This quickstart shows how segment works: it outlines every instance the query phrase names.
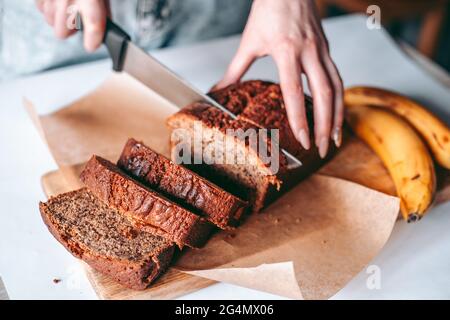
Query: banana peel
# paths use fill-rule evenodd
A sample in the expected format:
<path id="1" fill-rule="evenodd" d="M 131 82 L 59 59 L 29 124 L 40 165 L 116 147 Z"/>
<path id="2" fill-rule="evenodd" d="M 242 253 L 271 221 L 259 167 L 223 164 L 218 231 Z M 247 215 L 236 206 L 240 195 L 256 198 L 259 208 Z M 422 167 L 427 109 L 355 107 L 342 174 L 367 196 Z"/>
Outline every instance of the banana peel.
<path id="1" fill-rule="evenodd" d="M 450 169 L 450 129 L 443 122 L 424 107 L 418 103 L 408 98 L 394 92 L 379 88 L 359 86 L 349 88 L 345 90 L 345 95 L 344 99 L 346 105 L 371 105 L 387 109 L 396 113 L 407 121 L 417 130 L 428 145 L 434 157 L 439 164 L 446 169 Z"/>
<path id="2" fill-rule="evenodd" d="M 409 222 L 420 220 L 432 203 L 436 190 L 436 176 L 433 161 L 427 147 L 417 133 L 406 121 L 396 114 L 380 108 L 362 104 L 355 104 L 354 99 L 350 104 L 346 98 L 346 119 L 357 136 L 370 146 L 381 159 L 392 177 L 396 188 L 397 194 L 401 201 L 400 206 L 403 218 Z"/>

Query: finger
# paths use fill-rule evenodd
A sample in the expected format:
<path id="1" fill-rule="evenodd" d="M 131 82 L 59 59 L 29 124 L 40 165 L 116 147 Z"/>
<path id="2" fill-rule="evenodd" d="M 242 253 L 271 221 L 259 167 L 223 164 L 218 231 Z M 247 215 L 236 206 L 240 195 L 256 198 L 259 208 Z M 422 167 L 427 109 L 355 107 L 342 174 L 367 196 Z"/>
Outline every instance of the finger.
<path id="1" fill-rule="evenodd" d="M 96 50 L 101 44 L 103 40 L 104 32 L 106 24 L 106 19 L 107 13 L 104 0 L 90 0 L 88 1 L 84 0 L 79 3 L 84 29 L 84 44 L 85 48 L 88 52 L 92 52 Z"/>
<path id="2" fill-rule="evenodd" d="M 302 57 L 302 62 L 314 100 L 314 113 L 315 135 L 315 141 L 317 148 L 318 146 L 320 156 L 324 158 L 328 151 L 330 136 L 333 100 L 333 88 L 328 76 L 327 71 L 315 49 L 310 49 L 305 51 Z"/>
<path id="3" fill-rule="evenodd" d="M 68 12 L 69 0 L 59 0 L 56 5 L 55 16 L 54 24 L 55 32 L 55 33 L 57 37 L 62 39 L 67 38 L 72 32 L 73 34 L 73 30 L 69 30 L 67 26 L 69 17 Z"/>
<path id="4" fill-rule="evenodd" d="M 108 0 L 104 0 L 105 8 L 107 15 L 107 17 L 111 17 L 111 8 L 110 1 Z"/>
<path id="5" fill-rule="evenodd" d="M 290 52 L 285 49 L 274 54 L 274 59 L 277 65 L 280 81 L 280 85 L 282 92 L 288 118 L 292 130 L 296 138 L 305 149 L 309 149 L 310 145 L 309 130 L 306 116 L 304 94 L 301 79 L 301 69 L 300 64 L 294 52 Z"/>
<path id="6" fill-rule="evenodd" d="M 240 47 L 237 52 L 229 66 L 223 78 L 213 89 L 220 89 L 225 87 L 231 84 L 238 82 L 246 72 L 254 61 L 255 61 L 256 57 L 254 54 L 247 50 Z"/>
<path id="7" fill-rule="evenodd" d="M 41 13 L 44 13 L 44 4 L 45 0 L 35 0 L 35 3 L 38 9 Z"/>
<path id="8" fill-rule="evenodd" d="M 343 84 L 339 72 L 336 67 L 330 56 L 327 54 L 324 59 L 325 64 L 328 70 L 329 77 L 334 87 L 334 108 L 332 126 L 331 132 L 331 136 L 336 146 L 340 148 L 342 141 L 342 128 L 344 117 L 343 88 Z"/>
<path id="9" fill-rule="evenodd" d="M 53 26 L 54 24 L 55 6 L 55 5 L 54 1 L 52 1 L 46 0 L 48 1 L 44 1 L 42 7 L 43 5 L 42 11 L 43 9 L 44 16 L 47 22 L 50 26 Z"/>

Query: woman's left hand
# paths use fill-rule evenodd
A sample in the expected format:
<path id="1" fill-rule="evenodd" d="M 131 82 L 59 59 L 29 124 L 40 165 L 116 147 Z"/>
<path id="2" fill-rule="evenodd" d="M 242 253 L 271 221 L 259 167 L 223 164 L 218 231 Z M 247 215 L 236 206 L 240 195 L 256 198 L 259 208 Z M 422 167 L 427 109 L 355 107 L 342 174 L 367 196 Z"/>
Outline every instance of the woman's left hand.
<path id="1" fill-rule="evenodd" d="M 315 143 L 318 148 L 321 157 L 325 157 L 329 147 L 330 135 L 338 147 L 341 143 L 341 129 L 343 121 L 343 85 L 338 71 L 330 56 L 328 45 L 313 0 L 254 0 L 249 18 L 243 34 L 241 44 L 224 77 L 215 88 L 221 88 L 239 81 L 246 71 L 257 58 L 269 55 L 275 60 L 278 70 L 281 87 L 290 125 L 297 139 L 305 149 L 310 149 L 310 138 L 305 109 L 305 103 L 301 77 L 302 72 L 307 76 L 309 86 L 314 99 L 314 118 L 315 126 L 314 131 Z"/>

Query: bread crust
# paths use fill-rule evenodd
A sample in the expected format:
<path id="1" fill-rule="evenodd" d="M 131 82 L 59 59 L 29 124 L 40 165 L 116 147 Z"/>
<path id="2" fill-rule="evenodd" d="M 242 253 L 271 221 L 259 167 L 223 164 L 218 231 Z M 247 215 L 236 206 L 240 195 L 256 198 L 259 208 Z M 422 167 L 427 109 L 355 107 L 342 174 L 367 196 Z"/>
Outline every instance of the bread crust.
<path id="1" fill-rule="evenodd" d="M 81 179 L 88 189 L 106 204 L 116 209 L 127 218 L 137 228 L 163 237 L 174 242 L 181 248 L 185 245 L 192 247 L 202 247 L 206 241 L 213 227 L 208 221 L 171 201 L 165 197 L 128 176 L 112 163 L 107 160 L 97 156 L 93 156 L 86 165 L 81 175 Z"/>
<path id="2" fill-rule="evenodd" d="M 163 272 L 167 269 L 171 261 L 174 251 L 174 246 L 168 242 L 166 246 L 156 248 L 154 252 L 145 259 L 138 261 L 127 260 L 104 256 L 97 254 L 84 245 L 76 241 L 60 227 L 49 212 L 48 203 L 40 202 L 39 207 L 42 219 L 50 232 L 58 242 L 62 244 L 73 256 L 82 260 L 98 271 L 109 276 L 121 284 L 131 289 L 138 290 L 142 290 L 146 288 Z M 80 192 L 85 192 L 81 189 L 64 194 L 64 196 L 70 196 Z M 52 201 L 58 197 L 53 197 L 48 201 Z"/>
<path id="3" fill-rule="evenodd" d="M 187 106 L 167 119 L 167 124 L 172 130 L 179 128 L 178 123 L 184 122 L 187 126 L 184 128 L 189 128 L 194 121 L 200 121 L 205 129 L 218 130 L 225 136 L 228 129 L 240 129 L 244 130 L 253 129 L 257 130 L 263 128 L 244 118 L 233 119 L 229 115 L 206 103 L 194 103 L 194 104 Z M 233 138 L 235 143 L 244 145 L 248 153 L 252 155 L 256 160 L 261 172 L 264 173 L 273 184 L 281 183 L 277 178 L 276 180 L 276 175 L 262 159 L 258 155 L 258 150 L 253 149 L 251 145 L 238 139 L 235 135 Z M 280 153 L 278 159 L 280 166 L 279 170 L 283 171 L 287 170 L 287 159 L 284 154 Z M 271 140 L 267 138 L 266 142 L 268 151 L 271 149 Z"/>
<path id="4" fill-rule="evenodd" d="M 275 172 L 271 171 L 268 167 L 259 157 L 257 152 L 241 140 L 235 139 L 235 143 L 245 146 L 247 153 L 258 158 L 257 167 L 263 177 L 264 181 L 255 187 L 256 196 L 251 197 L 253 212 L 258 212 L 291 187 L 319 168 L 326 160 L 320 158 L 317 148 L 313 147 L 309 150 L 305 150 L 296 139 L 289 125 L 280 86 L 270 82 L 254 80 L 231 85 L 225 88 L 208 93 L 212 98 L 235 114 L 238 118 L 234 119 L 229 115 L 206 103 L 195 103 L 187 106 L 167 119 L 167 125 L 173 130 L 181 127 L 191 129 L 193 121 L 200 121 L 202 125 L 202 130 L 215 130 L 227 135 L 227 129 L 279 129 L 279 145 L 294 155 L 303 163 L 302 167 L 293 170 L 288 168 L 288 161 L 282 152 L 279 156 L 279 170 Z M 308 122 L 311 134 L 314 132 L 311 101 L 308 97 L 305 101 L 307 109 Z M 220 166 L 216 166 L 219 173 L 224 170 Z M 268 138 L 267 144 L 269 151 L 271 142 Z M 172 142 L 171 148 L 173 153 L 174 143 Z M 330 154 L 334 151 L 331 147 Z"/>
<path id="5" fill-rule="evenodd" d="M 124 148 L 118 162 L 118 166 L 128 174 L 145 185 L 163 194 L 178 203 L 186 207 L 190 208 L 203 215 L 210 221 L 223 229 L 229 229 L 235 226 L 247 205 L 247 203 L 227 192 L 213 183 L 205 179 L 188 169 L 180 165 L 177 165 L 170 160 L 152 150 L 144 144 L 134 139 L 129 139 Z"/>

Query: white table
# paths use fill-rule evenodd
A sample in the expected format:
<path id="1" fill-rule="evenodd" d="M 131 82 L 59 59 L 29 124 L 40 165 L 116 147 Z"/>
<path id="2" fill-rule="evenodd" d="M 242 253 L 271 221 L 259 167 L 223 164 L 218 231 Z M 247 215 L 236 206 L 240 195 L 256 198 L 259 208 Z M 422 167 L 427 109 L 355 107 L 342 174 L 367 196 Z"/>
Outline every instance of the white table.
<path id="1" fill-rule="evenodd" d="M 56 169 L 56 165 L 23 108 L 21 99 L 26 96 L 37 105 L 40 113 L 49 112 L 85 94 L 101 83 L 110 72 L 110 62 L 106 60 L 59 70 L 0 84 L 0 166 L 1 170 L 0 187 L 0 276 L 5 284 L 10 298 L 39 299 L 96 299 L 95 294 L 80 268 L 79 263 L 54 240 L 42 222 L 38 210 L 38 201 L 45 199 L 40 183 L 40 176 L 48 171 Z M 334 297 L 337 298 L 450 298 L 450 202 L 432 210 L 419 224 L 407 225 L 402 222 L 397 224 L 387 245 L 372 263 L 381 269 L 381 289 L 369 290 L 366 285 L 368 275 L 365 269 Z M 428 104 L 449 123 L 450 91 L 420 69 L 405 56 L 382 31 L 366 29 L 365 17 L 350 16 L 326 21 L 325 25 L 334 56 L 346 84 L 372 84 L 394 89 L 416 98 Z M 187 47 L 162 50 L 153 53 L 162 61 L 203 90 L 207 89 L 221 77 L 239 42 L 238 36 Z M 227 284 L 218 284 L 183 297 L 191 299 L 215 298 L 220 299 L 256 299 L 279 298 L 272 295 Z M 277 73 L 270 59 L 262 59 L 248 73 L 247 78 L 277 79 Z M 54 278 L 63 280 L 58 283 L 53 283 Z"/>

